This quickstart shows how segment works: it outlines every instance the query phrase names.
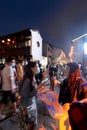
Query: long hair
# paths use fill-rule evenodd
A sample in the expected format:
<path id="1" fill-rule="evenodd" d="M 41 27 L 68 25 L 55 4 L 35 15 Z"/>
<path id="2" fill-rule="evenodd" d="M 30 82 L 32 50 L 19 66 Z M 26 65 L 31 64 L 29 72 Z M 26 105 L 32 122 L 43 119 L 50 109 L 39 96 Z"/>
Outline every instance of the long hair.
<path id="1" fill-rule="evenodd" d="M 35 86 L 32 86 L 33 76 L 34 76 L 32 71 L 31 68 L 35 67 L 37 63 L 38 62 L 30 61 L 24 68 L 24 74 L 23 81 L 28 78 L 30 79 L 30 83 L 31 89 Z"/>
<path id="2" fill-rule="evenodd" d="M 79 77 L 81 77 L 81 74 L 80 69 L 78 69 L 73 72 L 69 74 L 68 79 L 68 88 L 70 89 L 71 95 L 73 95 L 76 88 L 76 87 Z M 72 99 L 71 98 L 71 100 L 72 100 Z"/>

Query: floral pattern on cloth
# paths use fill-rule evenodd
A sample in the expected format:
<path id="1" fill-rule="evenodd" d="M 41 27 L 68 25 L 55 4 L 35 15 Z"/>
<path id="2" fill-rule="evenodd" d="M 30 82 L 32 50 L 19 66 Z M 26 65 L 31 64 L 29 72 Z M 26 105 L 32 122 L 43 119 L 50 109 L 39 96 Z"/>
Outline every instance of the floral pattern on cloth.
<path id="1" fill-rule="evenodd" d="M 35 128 L 37 124 L 37 112 L 36 101 L 35 97 L 31 97 L 33 98 L 29 99 L 29 106 L 27 107 L 23 106 L 19 106 L 19 111 L 20 109 L 18 117 L 19 121 L 19 130 L 35 130 Z"/>

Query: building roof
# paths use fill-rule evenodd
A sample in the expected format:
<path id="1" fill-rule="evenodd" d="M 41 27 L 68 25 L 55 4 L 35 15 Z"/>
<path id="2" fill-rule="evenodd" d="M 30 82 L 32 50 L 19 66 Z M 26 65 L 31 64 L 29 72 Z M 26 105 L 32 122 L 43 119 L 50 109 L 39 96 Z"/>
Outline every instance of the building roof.
<path id="1" fill-rule="evenodd" d="M 17 37 L 21 35 L 26 36 L 31 36 L 31 32 L 30 29 L 27 29 L 17 32 L 5 35 L 1 36 L 0 35 L 0 39 L 5 39 L 10 38 L 14 36 Z"/>
<path id="2" fill-rule="evenodd" d="M 72 42 L 74 42 L 86 36 L 87 36 L 87 32 L 86 34 L 84 34 L 72 40 Z"/>

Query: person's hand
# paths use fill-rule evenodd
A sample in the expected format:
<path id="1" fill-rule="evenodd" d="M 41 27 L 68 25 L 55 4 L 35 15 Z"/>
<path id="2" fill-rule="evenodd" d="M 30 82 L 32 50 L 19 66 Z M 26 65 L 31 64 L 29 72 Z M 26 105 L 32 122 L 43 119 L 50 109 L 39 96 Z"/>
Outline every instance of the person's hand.
<path id="1" fill-rule="evenodd" d="M 43 84 L 42 82 L 38 85 L 37 90 L 42 88 L 43 85 L 44 87 L 44 82 Z"/>
<path id="2" fill-rule="evenodd" d="M 16 91 L 16 89 L 12 89 L 11 92 L 13 95 Z"/>
<path id="3" fill-rule="evenodd" d="M 87 102 L 87 98 L 85 98 L 79 101 L 81 103 Z"/>
<path id="4" fill-rule="evenodd" d="M 65 103 L 63 106 L 63 109 L 66 113 L 70 108 L 70 103 Z"/>

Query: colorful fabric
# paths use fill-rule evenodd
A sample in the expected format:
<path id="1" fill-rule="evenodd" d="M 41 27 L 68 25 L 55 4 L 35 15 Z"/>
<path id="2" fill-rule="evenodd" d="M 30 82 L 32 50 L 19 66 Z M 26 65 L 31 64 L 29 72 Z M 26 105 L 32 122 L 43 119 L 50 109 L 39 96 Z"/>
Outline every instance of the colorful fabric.
<path id="1" fill-rule="evenodd" d="M 34 130 L 35 127 L 37 123 L 37 110 L 35 97 L 31 97 L 33 98 L 29 99 L 29 106 L 28 107 L 20 106 L 19 107 L 20 112 L 19 113 L 19 117 L 18 115 L 19 119 L 18 117 L 19 121 L 19 126 L 20 130 Z"/>
<path id="2" fill-rule="evenodd" d="M 62 107 L 58 102 L 58 93 L 56 93 L 56 92 L 49 89 L 49 92 L 47 89 L 47 92 L 43 93 L 43 91 L 38 93 L 37 96 L 38 99 L 43 101 L 44 102 L 46 107 L 49 112 L 50 116 L 53 118 L 55 118 L 55 114 L 60 112 L 61 111 L 62 113 L 63 109 Z M 59 110 L 59 108 L 60 108 L 60 109 Z"/>
<path id="3" fill-rule="evenodd" d="M 82 103 L 76 102 L 72 104 L 71 103 L 70 109 L 68 113 L 69 113 L 69 118 L 72 129 L 73 130 L 87 130 L 87 101 L 86 103 Z"/>

